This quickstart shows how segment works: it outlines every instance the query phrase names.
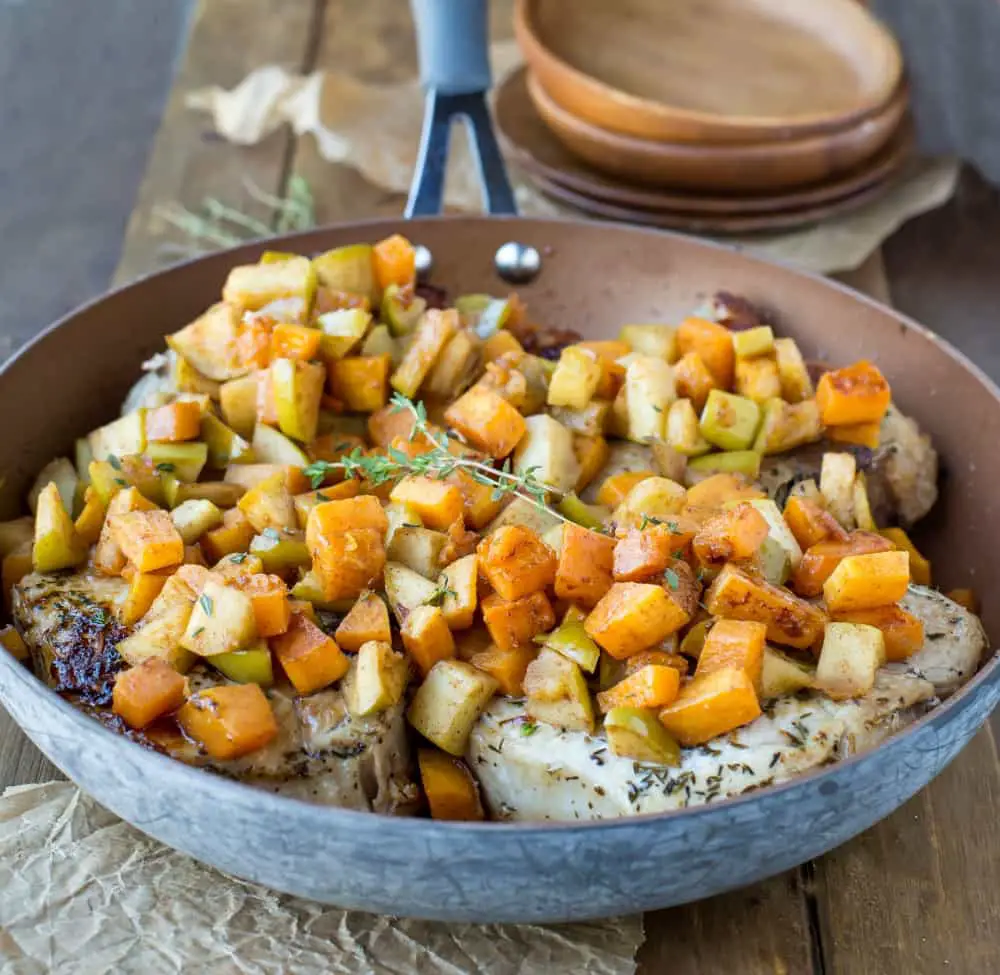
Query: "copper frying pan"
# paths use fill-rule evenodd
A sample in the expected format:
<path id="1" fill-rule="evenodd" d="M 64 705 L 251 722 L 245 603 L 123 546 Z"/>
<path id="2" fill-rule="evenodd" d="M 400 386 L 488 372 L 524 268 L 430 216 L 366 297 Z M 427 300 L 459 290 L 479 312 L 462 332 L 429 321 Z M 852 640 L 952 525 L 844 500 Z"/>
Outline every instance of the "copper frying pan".
<path id="1" fill-rule="evenodd" d="M 22 728 L 56 765 L 103 804 L 150 835 L 228 873 L 309 898 L 364 910 L 447 920 L 556 922 L 659 908 L 712 895 L 775 874 L 835 847 L 890 813 L 939 773 L 985 721 L 1000 697 L 1000 662 L 994 657 L 958 694 L 876 750 L 775 787 L 690 810 L 590 824 L 461 824 L 391 818 L 300 803 L 209 775 L 140 748 L 77 712 L 6 654 L 0 654 L 0 699 Z M 922 538 L 942 586 L 973 584 L 984 596 L 987 631 L 1000 634 L 1000 605 L 989 596 L 1000 586 L 1000 512 L 994 487 L 1000 477 L 1000 393 L 974 365 L 923 327 L 841 286 L 687 237 L 612 225 L 498 217 L 422 218 L 334 227 L 241 247 L 167 269 L 75 310 L 25 348 L 0 370 L 0 410 L 7 420 L 0 450 L 2 517 L 18 515 L 32 477 L 47 460 L 69 449 L 75 437 L 114 416 L 144 357 L 162 347 L 162 338 L 215 301 L 229 268 L 274 247 L 307 253 L 400 231 L 434 254 L 434 280 L 452 292 L 503 291 L 493 266 L 497 250 L 512 239 L 542 256 L 538 278 L 521 289 L 538 320 L 597 336 L 612 334 L 626 320 L 674 321 L 721 287 L 779 311 L 781 331 L 796 337 L 808 355 L 836 363 L 871 356 L 889 376 L 899 405 L 918 419 L 940 450 L 948 475 L 937 510 Z M 470 25 L 486 38 L 481 9 Z M 467 12 L 472 0 L 453 0 Z"/>

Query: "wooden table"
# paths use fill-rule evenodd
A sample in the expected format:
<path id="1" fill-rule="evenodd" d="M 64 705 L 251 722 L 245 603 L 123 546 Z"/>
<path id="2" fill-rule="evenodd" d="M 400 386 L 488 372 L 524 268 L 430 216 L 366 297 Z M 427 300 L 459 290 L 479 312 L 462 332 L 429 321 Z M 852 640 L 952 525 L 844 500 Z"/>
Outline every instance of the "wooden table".
<path id="1" fill-rule="evenodd" d="M 1000 795 L 996 741 L 990 728 L 983 731 L 943 775 L 898 813 L 834 853 L 751 888 L 694 905 L 647 915 L 647 941 L 640 955 L 641 972 L 677 975 L 799 975 L 917 975 L 946 972 L 969 975 L 1000 970 L 1000 844 L 994 827 Z M 184 92 L 207 84 L 233 85 L 257 65 L 274 62 L 299 71 L 332 66 L 371 81 L 396 81 L 412 76 L 416 63 L 406 0 L 201 0 L 194 5 L 178 69 L 125 236 L 114 281 L 126 281 L 163 263 L 163 245 L 177 237 L 153 215 L 156 205 L 175 201 L 194 207 L 208 194 L 230 199 L 247 176 L 261 189 L 280 195 L 292 173 L 305 176 L 316 193 L 319 223 L 400 213 L 402 198 L 372 188 L 354 171 L 321 161 L 311 141 L 280 132 L 254 148 L 236 148 L 210 136 L 205 119 L 184 109 Z M 991 325 L 1000 301 L 1000 272 L 995 258 L 1000 229 L 1000 195 L 969 173 L 953 203 L 906 226 L 848 282 L 895 304 L 952 340 L 995 376 L 1000 376 L 1000 346 Z M 58 774 L 0 711 L 0 786 L 49 779 Z M 131 56 L 151 86 L 157 74 L 143 61 L 155 56 L 168 65 L 170 37 L 146 33 L 136 24 Z M 110 265 L 121 239 L 106 223 L 96 224 L 91 240 L 95 261 Z M 43 321 L 28 327 L 8 313 L 0 337 L 8 345 L 25 340 Z M 153 26 L 183 34 L 185 0 L 178 0 Z M 494 36 L 510 36 L 510 3 L 493 3 Z M 82 31 L 91 30 L 71 0 L 54 5 Z M 106 10 L 136 21 L 136 9 L 123 0 L 103 0 Z M 121 104 L 145 111 L 132 88 Z M 108 283 L 91 268 L 90 291 Z M 89 296 L 78 288 L 73 301 Z"/>

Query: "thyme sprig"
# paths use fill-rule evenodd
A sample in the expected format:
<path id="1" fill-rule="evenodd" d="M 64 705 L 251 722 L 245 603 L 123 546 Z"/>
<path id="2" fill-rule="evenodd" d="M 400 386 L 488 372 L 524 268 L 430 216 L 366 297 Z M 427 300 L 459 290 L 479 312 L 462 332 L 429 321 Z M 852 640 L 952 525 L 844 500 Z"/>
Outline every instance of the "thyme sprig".
<path id="1" fill-rule="evenodd" d="M 394 412 L 408 411 L 414 417 L 409 441 L 423 437 L 430 449 L 413 457 L 398 448 L 390 446 L 385 453 L 366 454 L 359 446 L 334 461 L 317 460 L 303 469 L 313 488 L 318 489 L 329 473 L 340 470 L 346 477 L 359 476 L 375 487 L 410 476 L 421 476 L 444 480 L 457 471 L 463 471 L 476 481 L 492 488 L 494 501 L 512 494 L 566 523 L 574 523 L 548 504 L 548 495 L 555 490 L 538 478 L 536 466 L 515 473 L 509 458 L 498 468 L 474 458 L 450 453 L 447 433 L 431 430 L 423 401 L 414 402 L 397 392 L 390 402 Z"/>

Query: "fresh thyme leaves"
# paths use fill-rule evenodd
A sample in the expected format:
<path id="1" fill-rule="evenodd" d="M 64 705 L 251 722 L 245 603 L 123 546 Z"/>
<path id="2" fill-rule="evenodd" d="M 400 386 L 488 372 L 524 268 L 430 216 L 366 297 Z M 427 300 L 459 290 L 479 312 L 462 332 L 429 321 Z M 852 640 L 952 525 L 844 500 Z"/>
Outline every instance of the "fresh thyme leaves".
<path id="1" fill-rule="evenodd" d="M 457 592 L 449 587 L 447 580 L 443 580 L 425 600 L 425 605 L 436 606 L 441 606 L 446 598 L 450 596 L 457 599 Z"/>
<path id="2" fill-rule="evenodd" d="M 664 578 L 670 589 L 675 591 L 678 590 L 680 582 L 678 575 L 674 570 L 667 568 L 664 573 Z"/>
<path id="3" fill-rule="evenodd" d="M 653 516 L 647 514 L 643 514 L 639 527 L 640 532 L 651 525 L 656 526 L 662 525 L 667 527 L 670 532 L 674 534 L 679 534 L 678 524 L 670 520 L 666 520 Z"/>
<path id="4" fill-rule="evenodd" d="M 213 613 L 214 606 L 212 598 L 206 594 L 203 593 L 199 598 L 198 603 L 202 610 L 207 616 L 211 616 Z"/>
<path id="5" fill-rule="evenodd" d="M 120 459 L 114 454 L 109 454 L 107 458 L 108 462 L 112 467 L 115 471 L 121 471 L 122 467 Z"/>
<path id="6" fill-rule="evenodd" d="M 168 473 L 173 473 L 176 469 L 175 464 L 168 462 L 161 462 L 156 464 L 156 469 L 161 472 Z"/>
<path id="7" fill-rule="evenodd" d="M 104 609 L 99 607 L 93 612 L 92 619 L 95 625 L 99 627 L 103 627 L 107 625 L 108 621 L 107 615 Z"/>
<path id="8" fill-rule="evenodd" d="M 443 480 L 460 470 L 479 483 L 492 488 L 495 500 L 509 495 L 516 496 L 566 523 L 574 522 L 547 504 L 547 498 L 552 489 L 538 478 L 538 467 L 532 467 L 514 473 L 509 457 L 499 468 L 471 457 L 454 455 L 450 452 L 447 434 L 430 429 L 424 404 L 396 393 L 390 402 L 393 412 L 408 411 L 414 418 L 409 440 L 414 442 L 421 438 L 427 449 L 412 458 L 406 451 L 390 446 L 385 453 L 365 454 L 359 446 L 335 461 L 318 460 L 302 469 L 314 489 L 320 488 L 328 473 L 339 471 L 347 477 L 361 477 L 373 487 L 396 481 L 408 476 L 420 476 Z"/>
<path id="9" fill-rule="evenodd" d="M 325 502 L 332 500 L 330 497 L 324 494 L 320 491 L 317 491 L 316 497 L 318 501 Z"/>
<path id="10" fill-rule="evenodd" d="M 197 638 L 200 634 L 204 632 L 204 627 L 199 627 L 193 632 L 192 637 Z"/>
<path id="11" fill-rule="evenodd" d="M 538 729 L 538 725 L 534 722 L 530 721 L 525 721 L 520 724 L 520 734 L 525 737 L 530 736 L 536 733 Z"/>
<path id="12" fill-rule="evenodd" d="M 125 479 L 121 478 L 115 478 L 114 483 L 122 487 L 127 487 L 128 483 Z"/>
<path id="13" fill-rule="evenodd" d="M 243 562 L 248 558 L 248 553 L 244 552 L 239 552 L 241 553 L 236 553 L 229 556 L 229 561 L 238 564 Z"/>

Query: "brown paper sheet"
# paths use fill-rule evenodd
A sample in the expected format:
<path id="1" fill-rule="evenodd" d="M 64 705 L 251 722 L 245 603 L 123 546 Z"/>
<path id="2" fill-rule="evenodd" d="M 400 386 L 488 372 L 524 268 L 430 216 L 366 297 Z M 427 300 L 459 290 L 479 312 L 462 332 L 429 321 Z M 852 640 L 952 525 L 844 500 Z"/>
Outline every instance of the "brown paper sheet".
<path id="1" fill-rule="evenodd" d="M 3 975 L 105 975 L 166 975 L 210 972 L 214 975 L 312 975 L 473 975 L 632 975 L 643 934 L 640 916 L 550 927 L 503 925 L 450 925 L 349 912 L 288 896 L 228 877 L 162 845 L 122 822 L 67 782 L 9 788 L 0 799 L 0 959 Z"/>
<path id="2" fill-rule="evenodd" d="M 407 192 L 414 168 L 422 123 L 422 94 L 418 82 L 381 86 L 362 83 L 347 75 L 319 71 L 303 78 L 274 65 L 257 69 L 230 91 L 216 87 L 190 92 L 187 102 L 190 108 L 209 113 L 219 134 L 236 144 L 253 145 L 287 122 L 298 135 L 313 134 L 320 154 L 329 161 L 351 165 L 375 185 L 392 192 Z M 791 232 L 742 238 L 726 237 L 725 241 L 757 254 L 825 274 L 857 268 L 905 221 L 945 203 L 955 191 L 959 167 L 954 159 L 922 159 L 915 162 L 893 188 L 864 208 Z M 474 212 L 480 209 L 480 194 L 474 165 L 463 135 L 453 136 L 445 196 L 447 205 Z M 549 200 L 514 174 L 515 190 L 522 213 L 527 216 L 580 216 L 578 212 Z M 507 41 L 491 46 L 494 77 L 500 78 L 521 62 L 515 42 Z"/>

